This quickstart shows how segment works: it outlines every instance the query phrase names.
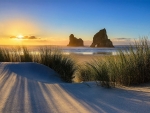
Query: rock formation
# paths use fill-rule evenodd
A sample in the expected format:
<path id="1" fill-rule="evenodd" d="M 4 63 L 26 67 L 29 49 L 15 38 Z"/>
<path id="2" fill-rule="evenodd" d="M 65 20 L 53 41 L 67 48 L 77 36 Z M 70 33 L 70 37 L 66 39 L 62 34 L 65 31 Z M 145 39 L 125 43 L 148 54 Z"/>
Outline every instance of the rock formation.
<path id="1" fill-rule="evenodd" d="M 109 39 L 108 38 L 107 33 L 105 28 L 101 30 L 94 35 L 93 40 L 93 41 L 90 47 L 114 47 L 112 41 Z"/>
<path id="2" fill-rule="evenodd" d="M 66 46 L 74 46 L 75 47 L 80 46 L 84 46 L 83 41 L 81 38 L 78 39 L 75 37 L 74 36 L 72 33 L 69 37 L 69 41 L 70 40 L 68 45 Z"/>

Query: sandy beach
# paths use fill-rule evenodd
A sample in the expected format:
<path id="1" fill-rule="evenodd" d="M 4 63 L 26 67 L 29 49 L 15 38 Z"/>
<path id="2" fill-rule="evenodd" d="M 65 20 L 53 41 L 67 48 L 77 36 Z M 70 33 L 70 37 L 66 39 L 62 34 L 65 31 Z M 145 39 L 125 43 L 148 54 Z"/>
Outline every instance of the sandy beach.
<path id="1" fill-rule="evenodd" d="M 70 54 L 69 56 L 73 58 L 77 63 L 82 63 L 89 62 L 95 59 L 100 58 L 102 59 L 109 56 L 110 55 L 106 55 L 92 54 Z"/>
<path id="2" fill-rule="evenodd" d="M 77 83 L 65 83 L 58 78 L 56 73 L 51 69 L 43 65 L 35 63 L 0 63 L 0 113 L 71 113 L 69 112 L 76 113 L 149 113 L 150 109 L 150 90 L 149 86 L 129 87 L 112 88 L 108 89 L 96 85 L 95 82 Z"/>

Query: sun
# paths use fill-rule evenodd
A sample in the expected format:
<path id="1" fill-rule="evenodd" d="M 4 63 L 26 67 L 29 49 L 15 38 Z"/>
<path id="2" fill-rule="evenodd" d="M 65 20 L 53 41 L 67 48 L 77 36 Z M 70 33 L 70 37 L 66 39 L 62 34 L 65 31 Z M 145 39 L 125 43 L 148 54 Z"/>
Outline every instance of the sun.
<path id="1" fill-rule="evenodd" d="M 17 36 L 17 39 L 23 39 L 24 36 L 20 34 L 20 35 Z"/>

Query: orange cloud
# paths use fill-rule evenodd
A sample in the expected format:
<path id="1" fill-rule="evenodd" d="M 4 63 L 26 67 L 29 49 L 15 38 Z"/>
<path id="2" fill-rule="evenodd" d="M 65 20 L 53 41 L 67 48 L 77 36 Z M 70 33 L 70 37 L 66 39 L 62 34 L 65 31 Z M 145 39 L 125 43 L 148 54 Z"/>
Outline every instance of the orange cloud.
<path id="1" fill-rule="evenodd" d="M 41 38 L 37 38 L 36 36 L 22 36 L 21 38 L 17 36 L 12 36 L 9 38 L 14 39 L 39 39 Z"/>

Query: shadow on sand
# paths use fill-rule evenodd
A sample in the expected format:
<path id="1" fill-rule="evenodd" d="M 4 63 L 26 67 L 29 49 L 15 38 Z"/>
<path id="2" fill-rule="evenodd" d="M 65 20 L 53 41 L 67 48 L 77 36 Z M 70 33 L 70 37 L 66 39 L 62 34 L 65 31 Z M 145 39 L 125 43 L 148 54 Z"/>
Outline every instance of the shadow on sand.
<path id="1" fill-rule="evenodd" d="M 52 70 L 50 72 L 54 74 L 46 75 L 49 71 L 46 71 L 46 67 L 36 66 L 38 64 L 28 65 L 20 63 L 18 64 L 12 64 L 6 63 L 4 64 L 0 64 L 0 103 L 1 101 L 0 108 L 0 112 L 5 113 L 28 113 L 26 112 L 33 113 L 63 113 L 67 112 L 80 113 L 86 112 L 87 113 L 106 113 L 104 112 L 112 113 L 129 112 L 148 113 L 150 110 L 150 94 L 141 92 L 131 91 L 116 88 L 108 89 L 96 86 L 93 82 L 88 83 L 90 87 L 83 83 L 76 84 L 64 83 L 59 79 L 51 75 L 55 75 Z M 27 70 L 24 69 L 29 69 Z M 40 70 L 45 70 L 43 71 Z"/>

